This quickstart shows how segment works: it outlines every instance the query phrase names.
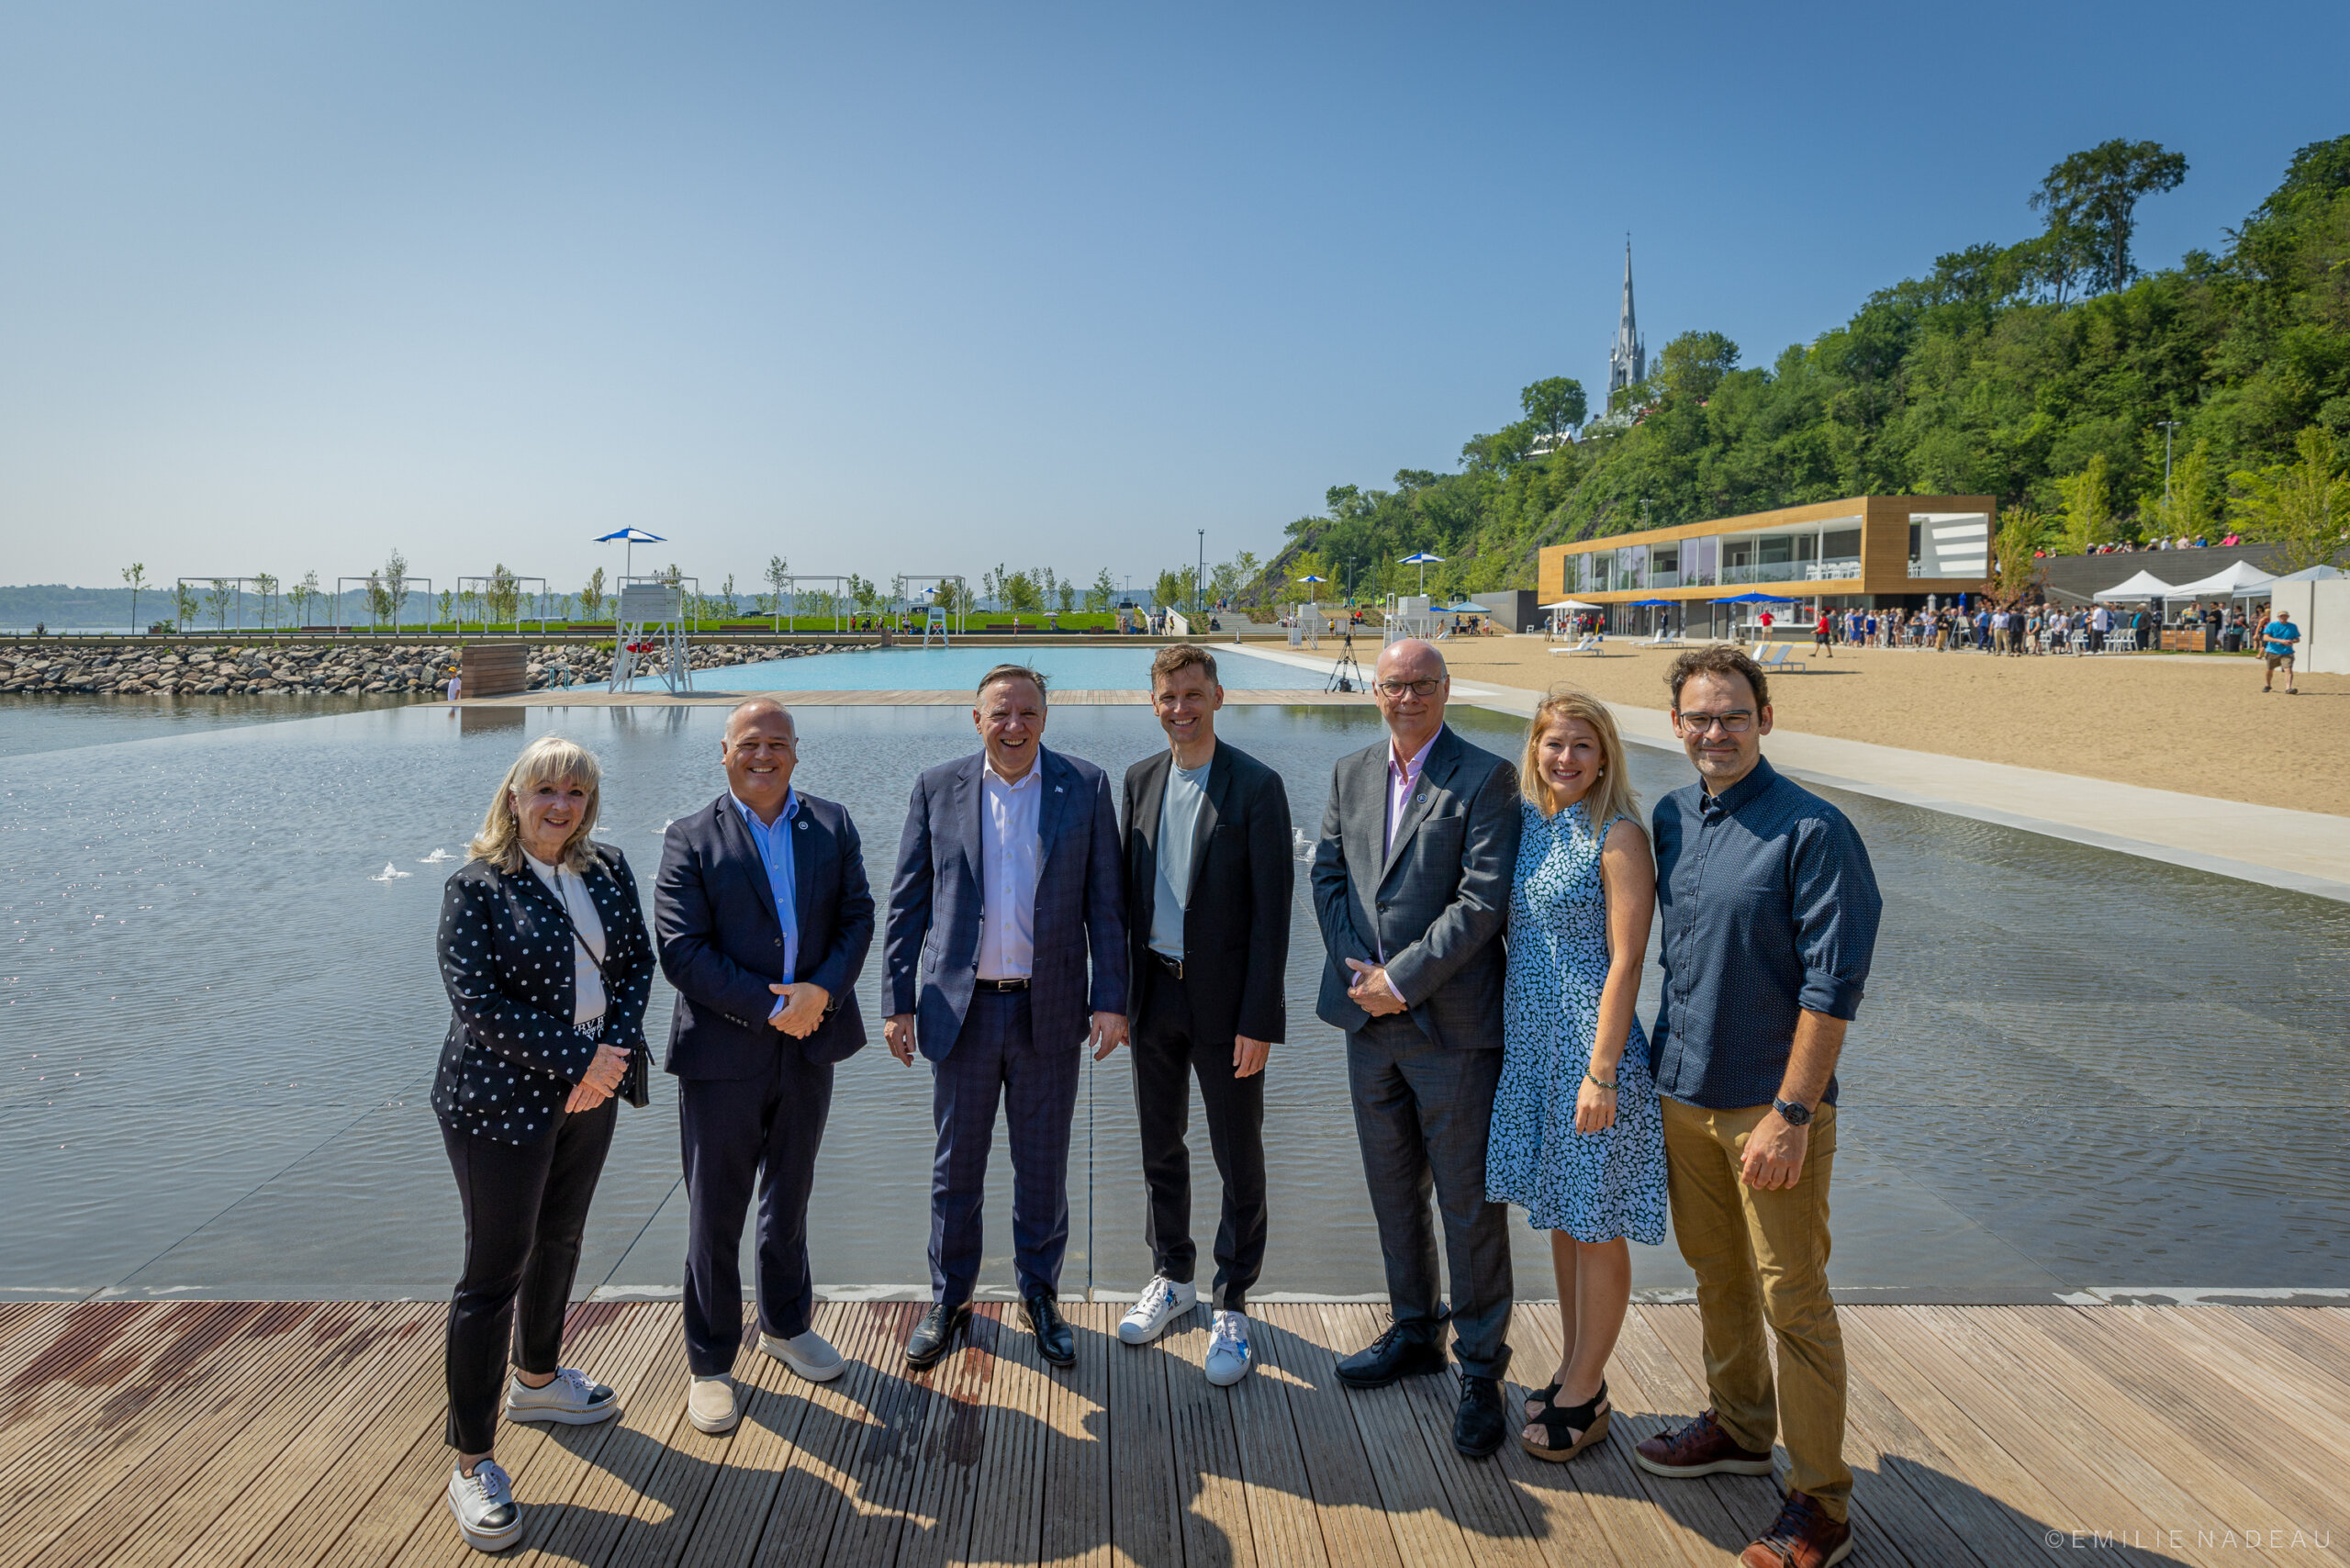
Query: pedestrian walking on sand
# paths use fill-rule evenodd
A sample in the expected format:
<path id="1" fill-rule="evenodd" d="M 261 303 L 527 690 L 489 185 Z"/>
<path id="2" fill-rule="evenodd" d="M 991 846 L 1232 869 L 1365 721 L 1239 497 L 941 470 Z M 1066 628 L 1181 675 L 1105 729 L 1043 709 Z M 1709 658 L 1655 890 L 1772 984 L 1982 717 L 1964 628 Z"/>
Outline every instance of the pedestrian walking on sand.
<path id="1" fill-rule="evenodd" d="M 2270 691 L 2276 671 L 2282 666 L 2287 680 L 2286 694 L 2295 694 L 2294 673 L 2296 645 L 2300 634 L 2288 611 L 2277 610 L 2270 621 L 2262 626 L 2264 674 L 2263 693 Z"/>
<path id="2" fill-rule="evenodd" d="M 1740 651 L 1717 646 L 1686 652 L 1672 666 L 1673 722 L 1700 779 L 1661 801 L 1652 817 L 1662 920 L 1662 999 L 1651 1047 L 1662 1112 L 1673 1233 L 1696 1281 L 1709 1407 L 1687 1425 L 1642 1440 L 1634 1452 L 1641 1467 L 1666 1477 L 1771 1473 L 1774 1440 L 1783 1440 L 1790 1459 L 1783 1510 L 1740 1559 L 1746 1568 L 1826 1568 L 1850 1553 L 1852 1473 L 1842 1456 L 1846 1397 L 1845 1353 L 1827 1278 L 1829 1189 L 1836 1141 L 1837 1059 L 1869 971 L 1883 902 L 1863 843 L 1841 812 L 1774 771 L 1760 747 L 1773 722 L 1765 675 Z M 1765 1327 L 1778 1342 L 1776 1384 Z"/>

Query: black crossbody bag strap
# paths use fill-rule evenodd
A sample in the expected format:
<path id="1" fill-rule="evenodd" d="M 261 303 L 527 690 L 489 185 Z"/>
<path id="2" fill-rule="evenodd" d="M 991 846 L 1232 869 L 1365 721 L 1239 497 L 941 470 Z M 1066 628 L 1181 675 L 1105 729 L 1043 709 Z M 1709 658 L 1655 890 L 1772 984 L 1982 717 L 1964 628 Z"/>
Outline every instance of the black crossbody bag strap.
<path id="1" fill-rule="evenodd" d="M 631 1047 L 619 1094 L 632 1106 L 642 1108 L 649 1104 L 649 1084 L 645 1052 Z M 615 991 L 604 961 L 588 943 L 561 894 L 559 882 L 554 891 L 554 902 L 580 950 L 588 956 L 604 983 L 608 1015 L 615 996 Z M 610 934 L 607 932 L 607 946 L 612 943 Z"/>

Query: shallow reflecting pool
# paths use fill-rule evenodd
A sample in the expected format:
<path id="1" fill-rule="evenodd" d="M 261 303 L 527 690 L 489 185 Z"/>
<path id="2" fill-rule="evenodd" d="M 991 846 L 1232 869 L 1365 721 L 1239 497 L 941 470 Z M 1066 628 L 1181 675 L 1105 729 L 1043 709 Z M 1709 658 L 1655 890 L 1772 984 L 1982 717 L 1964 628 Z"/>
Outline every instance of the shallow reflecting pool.
<path id="1" fill-rule="evenodd" d="M 591 745 L 609 767 L 603 835 L 628 852 L 648 896 L 663 826 L 719 792 L 719 708 L 389 709 L 7 756 L 17 706 L 0 707 L 0 1172 L 19 1210 L 0 1234 L 0 1293 L 438 1296 L 451 1282 L 461 1240 L 456 1202 L 425 1095 L 448 1014 L 431 949 L 441 884 L 508 761 L 526 736 L 556 729 Z M 2098 1285 L 2349 1286 L 2350 1170 L 2340 1129 L 2350 1092 L 2350 907 L 1865 798 L 1839 797 L 1864 832 L 1888 897 L 1876 974 L 1846 1053 L 1833 1275 L 1844 1289 L 2001 1300 Z M 1268 1120 L 1273 1237 L 1263 1292 L 1370 1295 L 1382 1290 L 1337 1038 L 1310 1016 L 1320 949 L 1300 879 L 1288 1041 L 1271 1063 Z M 878 1041 L 843 1068 L 811 1214 L 816 1276 L 831 1286 L 916 1289 L 923 1280 L 931 1137 L 925 1070 L 900 1068 Z M 803 788 L 845 801 L 864 830 L 872 877 L 886 882 L 912 774 L 973 744 L 968 716 L 956 709 L 812 708 L 800 713 Z M 684 1252 L 674 1099 L 657 1072 L 652 1108 L 626 1111 L 593 1218 L 582 1288 L 673 1292 Z M 1134 1288 L 1148 1272 L 1128 1075 L 1120 1058 L 1091 1070 L 1077 1119 L 1069 1287 Z M 1377 738 L 1373 715 L 1356 709 L 1229 708 L 1221 733 L 1284 773 L 1299 824 L 1313 831 L 1333 759 Z M 1068 708 L 1051 717 L 1048 742 L 1118 770 L 1160 743 L 1142 709 Z M 989 1282 L 1009 1283 L 1008 1189 L 1001 1180 L 989 1209 Z M 1634 1249 L 1639 1285 L 1671 1289 L 1687 1277 L 1673 1248 Z M 1517 722 L 1456 708 L 1456 723 L 1481 743 L 1514 755 Z M 1522 1294 L 1550 1294 L 1547 1249 L 1517 1223 Z M 1645 799 L 1685 780 L 1678 756 L 1634 752 Z M 663 1036 L 672 997 L 656 986 L 651 1032 Z"/>

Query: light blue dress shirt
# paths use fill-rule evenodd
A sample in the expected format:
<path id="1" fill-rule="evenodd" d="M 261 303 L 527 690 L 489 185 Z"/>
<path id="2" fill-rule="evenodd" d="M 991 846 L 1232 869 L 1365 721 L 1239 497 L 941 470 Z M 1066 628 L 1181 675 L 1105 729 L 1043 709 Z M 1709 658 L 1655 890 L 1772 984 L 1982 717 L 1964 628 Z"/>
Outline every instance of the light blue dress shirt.
<path id="1" fill-rule="evenodd" d="M 762 823 L 753 810 L 730 793 L 759 854 L 768 879 L 782 935 L 784 961 L 780 983 L 795 984 L 799 940 L 796 903 L 796 875 L 792 834 L 799 807 L 796 790 L 788 790 L 786 800 L 772 826 Z M 787 998 L 778 996 L 769 1017 L 779 1015 L 787 1006 Z"/>

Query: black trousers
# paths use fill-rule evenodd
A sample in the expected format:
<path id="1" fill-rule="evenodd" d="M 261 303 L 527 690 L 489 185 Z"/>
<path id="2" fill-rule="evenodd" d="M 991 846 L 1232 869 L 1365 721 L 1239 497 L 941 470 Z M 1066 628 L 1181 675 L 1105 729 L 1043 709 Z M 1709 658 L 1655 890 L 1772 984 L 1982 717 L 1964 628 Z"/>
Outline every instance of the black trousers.
<path id="1" fill-rule="evenodd" d="M 613 1135 L 619 1101 L 615 1095 L 593 1110 L 575 1114 L 557 1111 L 552 1130 L 532 1144 L 517 1145 L 443 1126 L 444 1142 L 463 1204 L 466 1235 L 464 1271 L 453 1295 L 447 1328 L 446 1372 L 449 1399 L 446 1441 L 464 1454 L 490 1451 L 512 1343 L 512 1363 L 532 1375 L 554 1373 L 588 1210 Z"/>
<path id="2" fill-rule="evenodd" d="M 1446 1318 L 1430 1197 L 1443 1226 L 1458 1362 L 1464 1372 L 1499 1379 L 1506 1372 L 1513 1285 L 1506 1204 L 1486 1201 L 1485 1179 L 1490 1127 L 1504 1052 L 1497 1048 L 1444 1049 L 1432 1045 L 1406 1015 L 1385 1015 L 1347 1036 L 1349 1083 L 1367 1182 L 1379 1230 L 1394 1323 L 1437 1325 Z"/>
<path id="3" fill-rule="evenodd" d="M 834 1087 L 834 1065 L 809 1063 L 796 1041 L 780 1036 L 774 1069 L 765 1080 L 679 1080 L 680 1130 L 689 1215 L 689 1237 L 684 1286 L 684 1318 L 689 1366 L 697 1378 L 730 1372 L 742 1340 L 742 1298 L 739 1257 L 745 1215 L 755 1185 L 759 1198 L 756 1251 L 758 1321 L 764 1332 L 789 1340 L 811 1327 L 812 1287 L 807 1244 L 807 1206 Z"/>
<path id="4" fill-rule="evenodd" d="M 1215 1272 L 1210 1303 L 1216 1309 L 1244 1311 L 1247 1293 L 1260 1275 L 1267 1240 L 1268 1215 L 1263 1143 L 1264 1075 L 1235 1076 L 1232 1038 L 1196 1038 L 1187 985 L 1152 960 L 1138 978 L 1143 1000 L 1130 1044 L 1148 1204 L 1145 1232 L 1156 1272 L 1181 1283 L 1194 1280 L 1197 1249 L 1191 1230 L 1192 1191 L 1187 1135 L 1192 1077 L 1199 1082 L 1213 1155 L 1223 1186 L 1222 1213 L 1214 1243 Z"/>

